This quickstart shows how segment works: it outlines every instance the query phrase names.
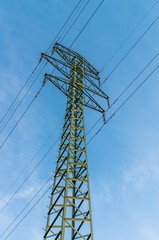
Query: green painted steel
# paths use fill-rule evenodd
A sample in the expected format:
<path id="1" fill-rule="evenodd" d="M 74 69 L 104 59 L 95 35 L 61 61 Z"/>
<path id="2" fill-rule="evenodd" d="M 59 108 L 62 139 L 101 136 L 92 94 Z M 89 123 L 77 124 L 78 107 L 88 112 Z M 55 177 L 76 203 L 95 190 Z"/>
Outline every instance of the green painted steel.
<path id="1" fill-rule="evenodd" d="M 100 112 L 104 115 L 104 110 L 95 99 L 96 95 L 104 98 L 109 101 L 108 96 L 99 88 L 99 72 L 85 59 L 77 53 L 57 43 L 56 42 L 51 56 L 44 54 L 41 57 L 51 64 L 60 72 L 60 76 L 56 76 L 45 74 L 44 85 L 48 79 L 67 96 L 67 104 L 65 117 L 61 139 L 61 143 L 54 177 L 49 209 L 47 217 L 47 222 L 45 231 L 44 240 L 48 239 L 61 240 L 73 240 L 77 239 L 82 240 L 93 240 L 92 213 L 91 209 L 90 192 L 88 168 L 88 164 L 86 144 L 86 135 L 84 121 L 84 105 Z M 61 73 L 65 78 L 65 79 L 61 77 Z"/>

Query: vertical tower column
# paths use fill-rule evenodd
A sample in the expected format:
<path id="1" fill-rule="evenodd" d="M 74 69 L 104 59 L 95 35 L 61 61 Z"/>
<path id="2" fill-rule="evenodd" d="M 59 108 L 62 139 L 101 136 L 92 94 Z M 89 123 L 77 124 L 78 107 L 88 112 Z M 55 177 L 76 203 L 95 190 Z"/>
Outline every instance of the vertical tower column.
<path id="1" fill-rule="evenodd" d="M 44 239 L 50 238 L 53 239 L 65 240 L 72 239 L 89 239 L 93 240 L 92 217 L 90 199 L 90 193 L 88 169 L 88 161 L 86 151 L 86 137 L 84 123 L 84 102 L 83 81 L 83 67 L 81 62 L 79 62 L 74 57 L 70 74 L 70 85 L 68 91 L 68 95 L 67 106 L 61 141 L 54 180 L 54 185 L 52 191 L 47 223 Z"/>

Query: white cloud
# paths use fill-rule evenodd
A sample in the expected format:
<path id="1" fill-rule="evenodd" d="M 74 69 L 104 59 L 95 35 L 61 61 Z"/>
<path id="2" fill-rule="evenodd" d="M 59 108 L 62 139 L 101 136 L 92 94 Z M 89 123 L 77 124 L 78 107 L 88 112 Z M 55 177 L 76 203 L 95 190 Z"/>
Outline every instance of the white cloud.
<path id="1" fill-rule="evenodd" d="M 30 187 L 26 189 L 25 190 L 18 193 L 16 197 L 18 199 L 20 199 L 30 197 L 30 194 L 31 196 L 34 192 L 35 194 L 35 189 L 37 188 L 34 187 Z"/>
<path id="2" fill-rule="evenodd" d="M 107 203 L 111 202 L 112 196 L 111 190 L 110 188 L 105 181 L 101 180 L 99 180 L 96 185 L 97 186 L 92 186 L 91 197 L 93 205 L 99 205 L 97 204 Z"/>
<path id="3" fill-rule="evenodd" d="M 159 152 L 157 148 L 153 153 L 148 155 L 147 158 L 141 159 L 136 160 L 130 167 L 130 168 L 125 170 L 124 175 L 124 180 L 123 189 L 126 190 L 131 186 L 134 190 L 141 192 L 147 185 L 149 183 L 152 181 L 158 184 L 159 184 Z"/>
<path id="4" fill-rule="evenodd" d="M 31 197 L 32 197 L 33 194 L 37 194 L 35 193 L 39 190 L 37 189 L 40 189 L 40 185 L 38 186 L 31 186 L 27 188 L 22 191 L 18 192 L 12 199 L 12 197 L 14 193 L 13 193 L 9 195 L 4 196 L 1 200 L 0 203 L 0 209 L 2 209 L 5 205 L 5 204 L 9 205 L 12 201 L 19 199 L 25 199 Z M 10 202 L 9 203 L 9 204 L 6 203 Z M 10 200 L 11 198 L 11 202 Z"/>
<path id="5" fill-rule="evenodd" d="M 8 195 L 3 197 L 0 202 L 0 211 L 6 204 L 6 206 L 10 204 L 12 200 L 13 201 L 17 199 L 21 199 L 28 198 L 34 193 L 35 193 L 36 188 L 34 187 L 30 187 L 16 194 L 14 198 L 12 199 L 13 194 Z"/>

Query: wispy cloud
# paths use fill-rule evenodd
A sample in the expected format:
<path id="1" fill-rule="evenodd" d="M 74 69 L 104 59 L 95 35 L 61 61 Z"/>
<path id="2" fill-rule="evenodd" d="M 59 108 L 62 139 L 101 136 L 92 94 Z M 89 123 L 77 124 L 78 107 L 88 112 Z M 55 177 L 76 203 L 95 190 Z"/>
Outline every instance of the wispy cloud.
<path id="1" fill-rule="evenodd" d="M 19 199 L 30 197 L 34 192 L 35 194 L 35 190 L 36 188 L 32 186 L 28 188 L 23 191 L 19 192 L 16 197 L 18 199 Z"/>
<path id="2" fill-rule="evenodd" d="M 97 205 L 105 203 L 107 203 L 111 202 L 112 197 L 112 193 L 110 187 L 106 182 L 102 180 L 98 180 L 96 184 L 96 186 L 92 184 L 91 198 L 92 200 L 93 205 Z"/>
<path id="3" fill-rule="evenodd" d="M 26 198 L 25 199 L 30 197 L 34 192 L 35 194 L 35 191 L 36 187 L 30 187 L 16 194 L 14 198 L 12 199 L 14 200 L 18 199 L 22 199 Z M 0 209 L 2 209 L 5 205 L 5 204 L 9 205 L 7 203 L 9 202 L 13 195 L 12 194 L 8 195 L 4 196 L 4 197 L 0 202 Z"/>
<path id="4" fill-rule="evenodd" d="M 158 184 L 159 184 L 159 150 L 155 148 L 154 152 L 148 155 L 147 158 L 139 159 L 132 164 L 129 169 L 126 169 L 123 176 L 124 182 L 123 189 L 126 190 L 131 186 L 131 188 L 135 190 L 140 192 L 141 191 L 146 187 L 148 183 L 152 181 Z"/>
<path id="5" fill-rule="evenodd" d="M 3 196 L 5 197 L 1 200 L 0 205 L 0 209 L 4 207 L 3 206 L 11 199 L 11 201 L 23 199 L 28 199 L 29 197 L 29 199 L 34 195 L 37 193 L 41 186 L 43 186 L 43 184 L 38 184 L 35 186 L 30 186 L 23 190 L 18 192 L 17 193 L 13 198 L 12 200 L 12 197 L 14 193 L 13 193 L 9 195 Z M 46 186 L 46 187 L 49 186 L 49 182 Z"/>

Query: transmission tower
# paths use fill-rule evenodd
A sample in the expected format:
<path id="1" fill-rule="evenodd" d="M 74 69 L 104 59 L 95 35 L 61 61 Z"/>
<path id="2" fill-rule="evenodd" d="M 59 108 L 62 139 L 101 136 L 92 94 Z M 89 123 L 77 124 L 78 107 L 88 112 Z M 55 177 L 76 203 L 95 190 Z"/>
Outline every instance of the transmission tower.
<path id="1" fill-rule="evenodd" d="M 96 100 L 95 97 L 99 96 L 107 100 L 109 107 L 109 98 L 100 88 L 100 83 L 99 72 L 83 57 L 74 51 L 55 42 L 51 56 L 44 53 L 42 53 L 41 57 L 58 70 L 58 77 L 51 74 L 45 74 L 44 85 L 48 79 L 52 83 L 67 96 L 67 102 L 66 111 L 61 139 L 61 144 L 59 148 L 59 153 L 54 178 L 49 207 L 45 232 L 44 236 L 44 240 L 48 239 L 57 240 L 73 240 L 77 239 L 82 240 L 93 240 L 92 215 L 91 209 L 90 192 L 88 167 L 88 163 L 86 145 L 86 135 L 84 121 L 84 105 L 103 114 L 104 122 L 105 120 L 105 114 L 104 110 Z"/>

